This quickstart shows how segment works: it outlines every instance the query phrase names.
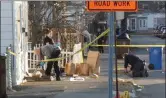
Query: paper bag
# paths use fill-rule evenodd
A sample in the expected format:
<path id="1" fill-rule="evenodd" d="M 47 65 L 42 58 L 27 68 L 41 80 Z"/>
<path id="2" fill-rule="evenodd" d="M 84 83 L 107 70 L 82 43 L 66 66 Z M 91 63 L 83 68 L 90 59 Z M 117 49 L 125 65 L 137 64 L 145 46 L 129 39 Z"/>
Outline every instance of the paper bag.
<path id="1" fill-rule="evenodd" d="M 76 71 L 75 64 L 71 63 L 67 63 L 65 66 L 65 72 L 67 76 L 73 76 L 71 75 L 75 74 L 75 69 Z"/>
<path id="2" fill-rule="evenodd" d="M 82 76 L 89 76 L 89 64 L 85 63 L 81 63 L 78 67 L 77 65 L 78 70 L 77 68 L 78 72 L 79 70 L 79 75 Z"/>
<path id="3" fill-rule="evenodd" d="M 76 69 L 75 74 L 79 75 L 80 71 L 80 64 L 77 63 L 76 65 Z"/>

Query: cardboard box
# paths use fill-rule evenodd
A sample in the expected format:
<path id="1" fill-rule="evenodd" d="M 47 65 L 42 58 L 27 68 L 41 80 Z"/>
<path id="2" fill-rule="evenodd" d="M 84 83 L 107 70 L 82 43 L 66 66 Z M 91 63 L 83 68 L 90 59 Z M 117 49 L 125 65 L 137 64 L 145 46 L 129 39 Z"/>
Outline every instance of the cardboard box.
<path id="1" fill-rule="evenodd" d="M 97 51 L 90 51 L 89 50 L 87 59 L 86 63 L 89 64 L 89 65 L 90 69 L 89 67 L 90 73 L 91 74 L 95 74 L 99 75 L 100 73 L 100 53 Z"/>
<path id="2" fill-rule="evenodd" d="M 40 55 L 40 48 L 36 48 L 38 49 L 34 49 L 34 54 L 36 55 Z"/>

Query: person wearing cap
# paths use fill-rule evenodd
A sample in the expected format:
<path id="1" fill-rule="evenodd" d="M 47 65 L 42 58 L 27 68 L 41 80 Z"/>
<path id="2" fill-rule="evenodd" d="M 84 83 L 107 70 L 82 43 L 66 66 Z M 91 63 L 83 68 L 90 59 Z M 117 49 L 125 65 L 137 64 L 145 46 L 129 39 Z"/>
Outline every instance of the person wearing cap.
<path id="1" fill-rule="evenodd" d="M 45 56 L 49 59 L 58 58 L 61 52 L 61 49 L 59 45 L 56 45 L 56 46 L 52 44 L 47 44 L 43 46 L 40 48 L 40 54 L 41 60 L 44 59 L 44 55 Z M 48 61 L 47 63 L 47 67 L 45 73 L 47 76 L 50 76 L 50 78 L 54 78 L 51 76 L 52 65 L 54 68 L 54 70 L 56 74 L 56 80 L 59 81 L 60 81 L 60 69 L 58 65 L 58 61 Z"/>

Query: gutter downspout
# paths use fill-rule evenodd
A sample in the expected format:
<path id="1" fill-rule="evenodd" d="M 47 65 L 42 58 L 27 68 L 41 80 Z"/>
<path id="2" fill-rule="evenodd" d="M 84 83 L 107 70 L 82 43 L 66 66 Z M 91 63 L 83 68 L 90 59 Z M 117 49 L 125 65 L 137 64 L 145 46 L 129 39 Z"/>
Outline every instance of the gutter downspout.
<path id="1" fill-rule="evenodd" d="M 16 34 L 15 29 L 15 1 L 11 1 L 12 3 L 12 34 L 13 38 L 12 36 L 13 44 L 12 42 L 13 46 L 12 50 L 13 48 L 12 52 L 13 50 L 16 54 L 16 50 L 15 47 L 16 49 L 15 44 L 15 40 L 16 42 L 15 37 L 15 32 Z M 11 85 L 16 85 L 16 59 L 13 55 L 12 57 L 12 66 L 13 64 L 12 69 L 12 78 L 13 84 Z"/>
<path id="2" fill-rule="evenodd" d="M 2 55 L 1 50 L 1 17 L 0 20 L 0 55 Z M 0 2 L 0 18 L 1 16 L 1 0 Z"/>

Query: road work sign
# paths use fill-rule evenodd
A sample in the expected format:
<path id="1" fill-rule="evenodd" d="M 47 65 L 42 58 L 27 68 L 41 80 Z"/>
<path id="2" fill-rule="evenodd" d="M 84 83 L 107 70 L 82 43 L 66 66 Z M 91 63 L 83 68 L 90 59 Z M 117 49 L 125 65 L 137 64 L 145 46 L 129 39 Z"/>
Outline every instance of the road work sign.
<path id="1" fill-rule="evenodd" d="M 129 11 L 130 13 L 130 11 L 134 12 L 132 11 L 136 12 L 138 9 L 138 5 L 137 1 L 132 0 L 130 1 L 87 1 L 87 10 L 90 11 L 106 11 L 104 12 L 109 11 Z"/>

